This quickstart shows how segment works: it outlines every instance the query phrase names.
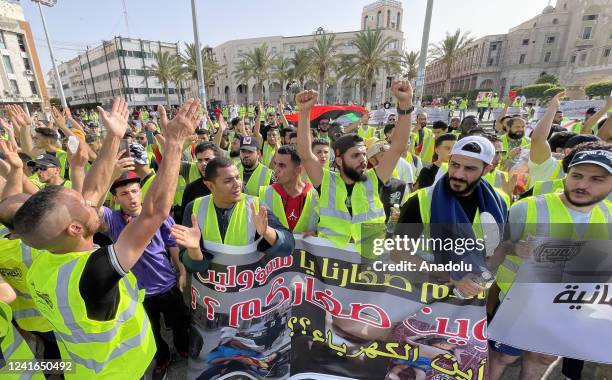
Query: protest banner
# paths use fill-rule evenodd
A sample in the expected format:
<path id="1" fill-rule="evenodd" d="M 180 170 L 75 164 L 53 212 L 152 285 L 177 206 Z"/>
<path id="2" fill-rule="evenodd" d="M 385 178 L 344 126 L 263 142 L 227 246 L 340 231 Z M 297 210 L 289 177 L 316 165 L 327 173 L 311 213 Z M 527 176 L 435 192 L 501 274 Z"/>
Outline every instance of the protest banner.
<path id="1" fill-rule="evenodd" d="M 563 116 L 570 120 L 584 120 L 587 109 L 592 108 L 598 110 L 605 105 L 605 100 L 572 100 L 570 101 L 562 101 L 560 109 L 563 113 Z M 534 120 L 540 120 L 546 111 L 548 107 L 535 107 Z"/>
<path id="2" fill-rule="evenodd" d="M 190 355 L 187 379 L 215 379 L 241 375 L 253 379 L 381 379 L 488 379 L 485 299 L 463 300 L 454 297 L 450 287 L 443 284 L 413 281 L 408 272 L 379 271 L 374 261 L 366 260 L 351 248 L 340 249 L 324 238 L 296 238 L 296 248 L 290 257 L 270 257 L 258 252 L 243 255 L 231 254 L 216 254 L 207 272 L 194 274 L 191 291 L 192 322 Z"/>
<path id="3" fill-rule="evenodd" d="M 489 339 L 527 351 L 583 360 L 591 362 L 612 363 L 612 354 L 609 348 L 609 343 L 612 339 L 612 285 L 610 281 L 611 260 L 610 255 L 611 242 L 607 240 L 576 241 L 547 239 L 541 241 L 534 250 L 534 257 L 524 260 L 508 293 L 503 299 L 489 327 Z M 611 228 L 603 225 L 605 229 Z"/>

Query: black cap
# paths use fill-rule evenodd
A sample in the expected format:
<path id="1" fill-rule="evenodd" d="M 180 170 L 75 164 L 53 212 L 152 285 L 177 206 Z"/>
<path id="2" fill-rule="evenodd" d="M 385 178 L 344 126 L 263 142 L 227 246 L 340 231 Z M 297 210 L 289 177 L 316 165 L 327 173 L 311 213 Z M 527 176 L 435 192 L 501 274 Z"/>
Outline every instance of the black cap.
<path id="1" fill-rule="evenodd" d="M 58 158 L 53 155 L 49 154 L 43 154 L 38 156 L 33 160 L 31 160 L 27 162 L 27 166 L 32 167 L 43 167 L 47 168 L 52 167 L 60 167 L 60 163 Z"/>
<path id="2" fill-rule="evenodd" d="M 240 146 L 240 150 L 246 150 L 257 151 L 259 150 L 257 140 L 254 136 L 245 136 L 241 138 Z"/>
<path id="3" fill-rule="evenodd" d="M 598 136 L 592 135 L 584 135 L 580 134 L 582 135 L 577 135 L 572 137 L 568 139 L 564 146 L 564 148 L 569 148 L 569 149 L 573 148 L 579 144 L 587 142 L 596 142 L 600 140 Z"/>
<path id="4" fill-rule="evenodd" d="M 568 167 L 570 168 L 577 165 L 584 164 L 592 164 L 597 165 L 607 170 L 612 175 L 612 152 L 604 150 L 589 150 L 576 153 Z"/>
<path id="5" fill-rule="evenodd" d="M 37 127 L 36 129 L 35 127 L 35 132 L 40 134 L 46 137 L 54 138 L 57 139 L 58 137 L 57 133 L 54 129 L 46 127 Z"/>
<path id="6" fill-rule="evenodd" d="M 365 147 L 364 139 L 356 134 L 352 133 L 351 134 L 347 134 L 340 137 L 334 142 L 333 148 L 336 156 L 340 156 L 344 153 L 351 148 L 359 145 L 363 145 Z"/>
<path id="7" fill-rule="evenodd" d="M 135 183 L 136 182 L 140 183 L 140 179 L 137 174 L 133 171 L 130 171 L 123 173 L 120 177 L 115 180 L 111 186 L 110 190 L 114 195 L 114 190 L 118 187 L 131 183 Z"/>

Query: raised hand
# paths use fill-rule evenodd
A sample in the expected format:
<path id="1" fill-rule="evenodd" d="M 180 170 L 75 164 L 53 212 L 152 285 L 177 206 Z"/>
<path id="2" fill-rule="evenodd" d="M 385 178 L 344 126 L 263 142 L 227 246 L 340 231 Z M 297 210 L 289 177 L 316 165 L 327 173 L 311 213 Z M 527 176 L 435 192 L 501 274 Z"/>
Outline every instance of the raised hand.
<path id="1" fill-rule="evenodd" d="M 175 239 L 178 244 L 188 249 L 196 250 L 200 248 L 201 231 L 197 222 L 197 216 L 193 213 L 191 217 L 192 223 L 192 228 L 176 224 L 171 227 L 171 234 Z"/>
<path id="2" fill-rule="evenodd" d="M 110 133 L 116 137 L 122 138 L 124 135 L 128 127 L 128 123 L 127 123 L 129 115 L 127 103 L 124 98 L 118 97 L 114 100 L 111 112 L 107 112 L 100 106 L 97 107 L 100 117 L 108 131 Z"/>
<path id="3" fill-rule="evenodd" d="M 66 123 L 64 115 L 54 106 L 53 106 L 51 111 L 53 120 L 61 127 L 66 127 Z"/>
<path id="4" fill-rule="evenodd" d="M 115 179 L 119 178 L 122 174 L 126 172 L 135 170 L 135 165 L 134 160 L 131 156 L 120 158 L 122 156 L 126 153 L 126 150 L 120 150 L 117 155 L 117 161 L 115 165 L 113 173 L 112 178 Z"/>
<path id="5" fill-rule="evenodd" d="M 391 85 L 391 89 L 394 96 L 398 101 L 401 108 L 407 108 L 412 106 L 413 89 L 410 81 L 405 80 L 397 81 L 399 80 L 394 80 Z"/>
<path id="6" fill-rule="evenodd" d="M 167 143 L 174 141 L 182 146 L 195 132 L 196 128 L 199 123 L 200 119 L 198 112 L 200 108 L 200 103 L 199 99 L 189 99 L 186 103 L 182 105 L 176 116 L 169 122 L 167 116 L 165 108 L 162 106 L 158 106 L 158 112 L 160 116 L 160 129 Z"/>
<path id="7" fill-rule="evenodd" d="M 11 171 L 17 170 L 21 170 L 23 167 L 23 163 L 21 159 L 18 154 L 16 147 L 11 143 L 7 141 L 0 140 L 0 151 L 4 156 L 3 161 L 9 165 Z"/>
<path id="8" fill-rule="evenodd" d="M 306 90 L 297 94 L 295 98 L 296 103 L 298 106 L 300 111 L 304 111 L 309 110 L 316 104 L 318 97 L 318 92 L 314 90 Z"/>
<path id="9" fill-rule="evenodd" d="M 267 210 L 265 206 L 259 205 L 259 210 L 256 210 L 254 204 L 251 202 L 250 206 L 252 213 L 252 222 L 255 226 L 256 230 L 260 236 L 264 236 L 265 232 L 267 231 L 268 223 Z"/>
<path id="10" fill-rule="evenodd" d="M 555 95 L 551 100 L 549 103 L 550 108 L 551 107 L 554 107 L 555 109 L 559 109 L 561 105 L 560 104 L 561 98 L 565 97 L 566 93 L 565 94 L 565 90 L 563 90 Z"/>
<path id="11" fill-rule="evenodd" d="M 13 122 L 19 124 L 20 126 L 24 126 L 31 125 L 33 121 L 31 117 L 27 115 L 21 107 L 17 105 L 9 105 L 8 108 L 9 115 Z"/>

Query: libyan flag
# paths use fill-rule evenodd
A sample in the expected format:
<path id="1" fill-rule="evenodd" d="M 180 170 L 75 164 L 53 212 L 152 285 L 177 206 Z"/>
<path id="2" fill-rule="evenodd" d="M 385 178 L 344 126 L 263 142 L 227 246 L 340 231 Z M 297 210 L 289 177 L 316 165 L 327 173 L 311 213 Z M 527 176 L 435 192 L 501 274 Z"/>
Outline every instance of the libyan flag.
<path id="1" fill-rule="evenodd" d="M 331 122 L 338 122 L 343 125 L 346 125 L 354 122 L 360 119 L 363 115 L 367 113 L 367 110 L 359 106 L 335 106 L 320 105 L 311 107 L 310 118 L 311 128 L 317 128 L 320 120 L 327 119 Z M 296 124 L 298 123 L 299 113 L 293 113 L 286 116 L 287 121 Z"/>

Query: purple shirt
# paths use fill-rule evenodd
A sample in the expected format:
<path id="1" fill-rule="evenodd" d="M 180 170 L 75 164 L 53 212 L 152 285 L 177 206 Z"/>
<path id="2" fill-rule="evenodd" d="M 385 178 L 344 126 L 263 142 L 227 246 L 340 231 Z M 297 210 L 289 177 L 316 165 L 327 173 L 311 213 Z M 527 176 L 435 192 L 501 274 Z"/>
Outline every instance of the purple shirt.
<path id="1" fill-rule="evenodd" d="M 155 233 L 149 244 L 146 248 L 142 256 L 131 270 L 136 277 L 139 287 L 146 290 L 146 297 L 163 293 L 171 289 L 176 283 L 177 276 L 165 247 L 177 247 L 177 243 L 170 233 L 170 227 L 176 223 L 170 215 Z M 107 228 L 105 234 L 114 242 L 116 242 L 120 234 L 127 225 L 121 210 L 112 210 L 103 206 L 103 215 Z"/>

